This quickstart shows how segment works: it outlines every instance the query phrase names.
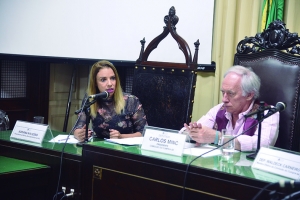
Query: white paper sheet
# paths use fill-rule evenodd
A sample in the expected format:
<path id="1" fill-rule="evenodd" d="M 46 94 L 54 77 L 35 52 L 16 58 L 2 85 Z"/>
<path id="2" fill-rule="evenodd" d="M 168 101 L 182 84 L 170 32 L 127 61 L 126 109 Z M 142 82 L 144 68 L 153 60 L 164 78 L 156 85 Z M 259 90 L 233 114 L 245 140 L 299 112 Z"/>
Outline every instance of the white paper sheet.
<path id="1" fill-rule="evenodd" d="M 203 157 L 207 157 L 211 156 L 220 155 L 221 153 L 220 149 L 216 149 L 212 151 L 211 151 L 211 150 L 215 148 L 214 146 L 206 145 L 204 146 L 192 148 L 188 148 L 184 149 L 183 155 L 188 155 L 199 156 L 209 151 L 210 151 L 212 152 L 210 152 L 202 156 Z"/>
<path id="2" fill-rule="evenodd" d="M 132 138 L 116 139 L 104 139 L 108 142 L 119 144 L 126 145 L 141 145 L 143 141 L 143 137 L 132 137 Z"/>
<path id="3" fill-rule="evenodd" d="M 50 142 L 60 143 L 64 143 L 66 142 L 70 144 L 74 144 L 79 142 L 78 140 L 74 138 L 74 135 L 69 135 L 69 137 L 68 139 L 68 135 L 64 135 L 60 134 L 61 135 L 58 135 L 54 138 L 49 141 Z"/>

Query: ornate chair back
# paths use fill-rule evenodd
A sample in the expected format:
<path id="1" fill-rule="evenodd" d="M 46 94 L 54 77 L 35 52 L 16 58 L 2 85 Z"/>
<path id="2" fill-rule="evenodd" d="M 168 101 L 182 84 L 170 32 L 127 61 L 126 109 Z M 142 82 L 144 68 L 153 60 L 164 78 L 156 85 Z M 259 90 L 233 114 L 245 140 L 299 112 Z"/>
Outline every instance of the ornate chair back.
<path id="1" fill-rule="evenodd" d="M 196 80 L 196 72 L 197 66 L 199 41 L 195 42 L 195 52 L 193 61 L 189 47 L 185 40 L 177 34 L 175 25 L 177 24 L 178 18 L 175 14 L 175 8 L 171 7 L 168 15 L 164 17 L 165 26 L 163 32 L 150 42 L 145 51 L 144 50 L 145 39 L 141 40 L 141 48 L 140 55 L 136 63 L 134 72 L 132 93 L 138 97 L 143 105 L 147 118 L 148 124 L 151 126 L 173 129 L 178 130 L 183 126 L 183 124 L 190 121 L 191 117 Z M 169 33 L 170 33 L 178 44 L 180 50 L 184 53 L 185 59 L 185 63 L 160 62 L 148 61 L 148 56 Z"/>
<path id="2" fill-rule="evenodd" d="M 288 29 L 285 28 L 285 24 L 281 20 L 276 20 L 270 24 L 268 28 L 254 37 L 246 37 L 244 40 L 240 41 L 237 47 L 237 52 L 235 55 L 234 64 L 249 67 L 261 78 L 261 87 L 259 100 L 271 105 L 276 105 L 277 102 L 284 102 L 286 105 L 286 109 L 280 113 L 279 135 L 275 146 L 284 149 L 300 152 L 300 70 L 300 59 L 299 54 L 300 50 L 299 43 L 299 38 L 297 33 L 290 33 Z"/>

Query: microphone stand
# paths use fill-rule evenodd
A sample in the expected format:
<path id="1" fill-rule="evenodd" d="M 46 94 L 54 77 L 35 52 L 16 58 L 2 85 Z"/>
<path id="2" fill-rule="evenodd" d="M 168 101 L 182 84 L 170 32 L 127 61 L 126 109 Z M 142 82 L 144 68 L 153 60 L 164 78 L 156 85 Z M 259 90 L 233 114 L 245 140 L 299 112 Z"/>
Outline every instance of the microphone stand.
<path id="1" fill-rule="evenodd" d="M 94 100 L 90 102 L 85 104 L 82 110 L 85 112 L 86 118 L 86 122 L 85 137 L 84 141 L 82 142 L 77 143 L 76 145 L 81 147 L 84 145 L 82 144 L 88 143 L 88 129 L 90 121 L 90 106 L 96 102 L 96 99 L 94 99 Z"/>
<path id="2" fill-rule="evenodd" d="M 260 101 L 260 104 L 257 115 L 257 120 L 259 121 L 258 128 L 258 132 L 257 147 L 256 151 L 254 153 L 246 155 L 247 158 L 251 159 L 255 159 L 255 158 L 258 153 L 260 149 L 261 132 L 261 122 L 263 121 L 264 117 L 264 103 L 265 105 L 264 101 Z"/>

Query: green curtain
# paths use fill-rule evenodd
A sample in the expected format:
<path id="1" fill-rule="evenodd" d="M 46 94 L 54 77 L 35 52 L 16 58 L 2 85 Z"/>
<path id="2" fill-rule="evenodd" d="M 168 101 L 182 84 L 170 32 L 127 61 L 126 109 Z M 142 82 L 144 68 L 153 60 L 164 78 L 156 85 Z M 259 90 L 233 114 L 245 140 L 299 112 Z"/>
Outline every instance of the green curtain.
<path id="1" fill-rule="evenodd" d="M 280 19 L 278 20 L 283 20 L 284 2 L 284 0 L 265 0 L 263 1 L 262 10 L 262 16 L 261 31 L 262 31 L 267 28 L 270 23 L 275 20 Z"/>

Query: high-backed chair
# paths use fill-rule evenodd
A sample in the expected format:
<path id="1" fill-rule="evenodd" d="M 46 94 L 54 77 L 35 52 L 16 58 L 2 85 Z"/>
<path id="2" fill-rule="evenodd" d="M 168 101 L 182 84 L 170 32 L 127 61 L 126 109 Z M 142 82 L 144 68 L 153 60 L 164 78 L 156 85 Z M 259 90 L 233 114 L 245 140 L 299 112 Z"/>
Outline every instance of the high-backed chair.
<path id="1" fill-rule="evenodd" d="M 145 39 L 141 40 L 141 48 L 140 55 L 136 63 L 133 80 L 132 94 L 136 95 L 141 101 L 147 117 L 148 125 L 159 127 L 179 130 L 185 122 L 190 122 L 191 118 L 196 80 L 199 41 L 195 42 L 195 52 L 193 60 L 191 54 L 189 46 L 184 39 L 177 34 L 175 25 L 177 24 L 178 18 L 175 14 L 175 8 L 171 7 L 168 15 L 163 18 L 166 25 L 162 33 L 152 40 L 144 52 Z M 178 44 L 180 50 L 184 53 L 185 59 L 185 63 L 160 62 L 152 61 L 148 61 L 148 56 L 169 33 Z"/>
<path id="2" fill-rule="evenodd" d="M 259 100 L 271 105 L 276 105 L 277 102 L 284 102 L 286 105 L 286 109 L 280 113 L 279 135 L 275 146 L 284 149 L 300 152 L 300 59 L 299 55 L 300 49 L 299 45 L 300 41 L 297 33 L 290 33 L 288 29 L 285 28 L 285 24 L 281 20 L 276 20 L 270 24 L 268 28 L 254 37 L 247 37 L 238 43 L 237 48 L 237 52 L 235 55 L 234 64 L 249 67 L 261 78 L 261 87 Z"/>

